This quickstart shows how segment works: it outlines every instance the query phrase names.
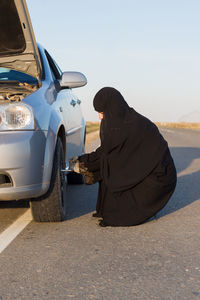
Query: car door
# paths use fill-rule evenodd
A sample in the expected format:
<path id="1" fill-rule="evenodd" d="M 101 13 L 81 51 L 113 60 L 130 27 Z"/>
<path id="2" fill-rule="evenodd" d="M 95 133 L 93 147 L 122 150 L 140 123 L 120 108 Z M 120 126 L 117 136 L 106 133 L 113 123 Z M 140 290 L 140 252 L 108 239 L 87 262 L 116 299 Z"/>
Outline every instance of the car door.
<path id="1" fill-rule="evenodd" d="M 83 129 L 84 125 L 83 118 L 81 108 L 81 100 L 73 93 L 71 89 L 69 89 L 70 95 L 71 95 L 70 102 L 70 110 L 72 113 L 73 119 L 70 118 L 70 128 L 67 133 L 67 138 L 73 145 L 73 149 L 74 153 L 76 156 L 82 154 L 84 151 L 84 146 L 83 139 L 84 131 L 83 133 L 84 127 Z M 68 109 L 67 107 L 65 108 Z M 67 106 L 67 102 L 66 105 Z"/>
<path id="2" fill-rule="evenodd" d="M 59 104 L 59 109 L 65 126 L 66 140 L 66 162 L 70 158 L 74 156 L 80 155 L 83 151 L 82 138 L 83 124 L 82 115 L 80 107 L 81 101 L 73 94 L 71 89 L 67 88 L 59 90 L 57 94 L 57 100 L 56 100 Z M 50 55 L 47 51 L 45 51 L 51 70 L 54 80 L 58 82 L 61 78 L 62 72 L 55 61 Z"/>

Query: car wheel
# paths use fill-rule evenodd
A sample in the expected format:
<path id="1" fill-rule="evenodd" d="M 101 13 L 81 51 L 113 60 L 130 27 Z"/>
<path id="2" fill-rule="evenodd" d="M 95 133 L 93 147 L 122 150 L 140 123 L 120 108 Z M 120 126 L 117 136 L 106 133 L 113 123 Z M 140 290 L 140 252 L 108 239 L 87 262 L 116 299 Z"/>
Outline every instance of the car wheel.
<path id="1" fill-rule="evenodd" d="M 53 222 L 64 221 L 66 214 L 66 188 L 65 175 L 61 170 L 65 168 L 65 164 L 64 153 L 62 143 L 60 138 L 58 137 L 56 146 L 55 151 L 53 164 L 52 175 L 49 189 L 47 193 L 39 198 L 31 201 L 31 208 L 34 221 L 43 222 Z"/>

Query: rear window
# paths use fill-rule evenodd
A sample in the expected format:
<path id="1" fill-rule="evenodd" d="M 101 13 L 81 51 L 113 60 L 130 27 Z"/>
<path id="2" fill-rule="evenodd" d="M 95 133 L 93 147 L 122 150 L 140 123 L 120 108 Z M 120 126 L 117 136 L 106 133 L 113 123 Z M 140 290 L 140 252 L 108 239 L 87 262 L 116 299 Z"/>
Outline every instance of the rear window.
<path id="1" fill-rule="evenodd" d="M 20 22 L 15 4 L 13 0 L 0 0 L 0 56 L 4 56 L 21 53 L 25 50 L 26 46 L 25 38 L 24 37 L 22 27 Z"/>

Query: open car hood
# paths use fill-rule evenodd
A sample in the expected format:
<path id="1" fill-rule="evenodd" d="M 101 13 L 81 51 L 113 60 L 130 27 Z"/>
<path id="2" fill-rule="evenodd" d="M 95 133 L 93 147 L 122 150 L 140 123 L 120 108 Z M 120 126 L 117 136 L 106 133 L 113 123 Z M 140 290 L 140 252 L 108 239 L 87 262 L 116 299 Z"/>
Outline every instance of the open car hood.
<path id="1" fill-rule="evenodd" d="M 39 84 L 40 86 L 41 70 L 41 63 L 37 46 L 29 14 L 25 0 L 0 0 L 0 63 L 0 67 L 8 68 L 22 72 L 23 72 L 37 78 Z"/>

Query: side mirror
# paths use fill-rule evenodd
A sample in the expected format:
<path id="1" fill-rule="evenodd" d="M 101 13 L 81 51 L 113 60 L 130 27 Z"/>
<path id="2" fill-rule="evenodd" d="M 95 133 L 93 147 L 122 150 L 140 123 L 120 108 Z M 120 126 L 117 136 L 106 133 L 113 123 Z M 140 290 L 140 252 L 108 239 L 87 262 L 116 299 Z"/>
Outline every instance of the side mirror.
<path id="1" fill-rule="evenodd" d="M 74 88 L 81 87 L 87 84 L 87 79 L 84 74 L 83 74 L 79 72 L 73 72 L 67 71 L 69 72 L 63 72 L 60 82 L 60 83 L 61 88 Z"/>

